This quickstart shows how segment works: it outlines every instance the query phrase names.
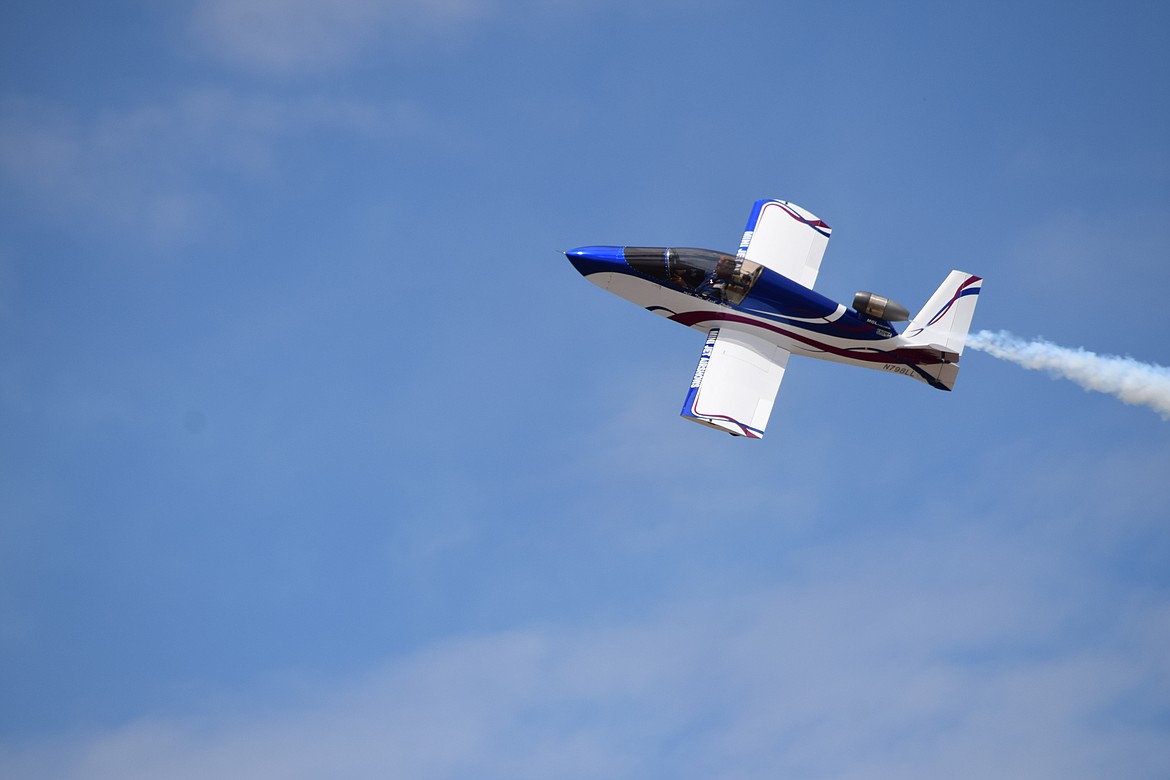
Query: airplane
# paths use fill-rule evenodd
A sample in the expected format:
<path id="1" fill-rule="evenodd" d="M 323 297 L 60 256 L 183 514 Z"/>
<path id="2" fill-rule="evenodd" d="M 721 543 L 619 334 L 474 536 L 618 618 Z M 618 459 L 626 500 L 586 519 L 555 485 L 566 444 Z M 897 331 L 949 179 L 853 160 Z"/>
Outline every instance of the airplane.
<path id="1" fill-rule="evenodd" d="M 737 254 L 693 248 L 612 246 L 585 246 L 563 252 L 585 279 L 654 313 L 708 334 L 680 415 L 686 419 L 741 437 L 762 438 L 790 356 L 795 354 L 884 371 L 913 378 L 941 390 L 952 391 L 982 282 L 979 276 L 953 270 L 913 319 L 905 307 L 883 296 L 864 291 L 857 292 L 849 308 L 812 290 L 832 230 L 825 222 L 799 206 L 783 200 L 763 199 L 754 203 Z M 895 322 L 909 322 L 902 333 L 897 332 Z"/>

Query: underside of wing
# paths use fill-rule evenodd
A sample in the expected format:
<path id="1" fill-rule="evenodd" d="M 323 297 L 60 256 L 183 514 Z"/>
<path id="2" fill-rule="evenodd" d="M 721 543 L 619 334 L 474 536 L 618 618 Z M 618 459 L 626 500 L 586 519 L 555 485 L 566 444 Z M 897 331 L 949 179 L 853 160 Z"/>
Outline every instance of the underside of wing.
<path id="1" fill-rule="evenodd" d="M 724 327 L 711 329 L 681 413 L 685 418 L 741 436 L 762 439 L 790 352 L 744 331 Z"/>
<path id="2" fill-rule="evenodd" d="M 812 290 L 832 229 L 820 219 L 798 206 L 784 201 L 766 199 L 755 202 L 740 245 L 739 256 L 760 264 Z"/>

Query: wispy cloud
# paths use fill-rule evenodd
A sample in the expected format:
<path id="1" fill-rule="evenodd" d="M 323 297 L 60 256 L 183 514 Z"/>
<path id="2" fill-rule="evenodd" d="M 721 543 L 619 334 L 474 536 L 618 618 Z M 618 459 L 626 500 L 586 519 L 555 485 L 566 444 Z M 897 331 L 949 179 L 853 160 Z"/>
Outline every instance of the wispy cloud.
<path id="1" fill-rule="evenodd" d="M 1107 614 L 1045 587 L 1061 555 L 1023 549 L 973 529 L 957 541 L 952 533 L 921 540 L 856 541 L 819 550 L 795 582 L 738 598 L 673 604 L 641 623 L 534 627 L 438 643 L 355 679 L 302 692 L 298 704 L 280 706 L 239 702 L 200 717 L 148 718 L 115 730 L 37 747 L 0 749 L 0 775 L 46 778 L 269 777 L 567 777 L 729 777 L 821 776 L 906 778 L 1015 776 L 1098 777 L 1108 767 L 1132 778 L 1153 778 L 1170 771 L 1155 713 L 1170 693 L 1163 648 L 1170 635 L 1170 615 L 1154 601 L 1132 600 L 1111 604 Z M 1087 613 L 1104 620 L 1102 632 L 1075 633 Z"/>
<path id="2" fill-rule="evenodd" d="M 622 13 L 647 14 L 659 18 L 665 13 L 700 5 L 691 0 L 674 0 L 670 3 L 644 2 L 634 6 L 610 0 L 511 0 L 505 4 L 494 0 L 337 0 L 328 4 L 308 0 L 197 0 L 191 14 L 190 32 L 200 47 L 214 59 L 253 74 L 294 77 L 341 71 L 386 52 L 433 56 L 434 51 L 460 42 L 464 36 L 505 20 L 510 27 L 527 26 L 538 30 L 580 18 L 599 9 L 621 9 Z"/>
<path id="3" fill-rule="evenodd" d="M 0 111 L 0 175 L 47 215 L 48 221 L 70 227 L 120 231 L 131 227 L 138 239 L 164 243 L 181 238 L 202 226 L 217 208 L 220 193 L 210 181 L 220 176 L 239 184 L 280 176 L 280 142 L 309 132 L 327 130 L 371 136 L 397 136 L 421 127 L 421 115 L 411 104 L 393 102 L 377 103 L 312 95 L 282 98 L 207 88 L 184 91 L 172 100 L 107 111 L 88 118 L 50 102 L 7 98 Z"/>
<path id="4" fill-rule="evenodd" d="M 449 36 L 456 30 L 487 14 L 491 6 L 482 0 L 341 0 L 327 4 L 308 0 L 204 0 L 195 7 L 193 28 L 200 40 L 219 59 L 248 69 L 285 75 L 327 70 L 351 64 L 376 44 L 401 46 L 413 39 L 427 41 L 436 35 Z"/>

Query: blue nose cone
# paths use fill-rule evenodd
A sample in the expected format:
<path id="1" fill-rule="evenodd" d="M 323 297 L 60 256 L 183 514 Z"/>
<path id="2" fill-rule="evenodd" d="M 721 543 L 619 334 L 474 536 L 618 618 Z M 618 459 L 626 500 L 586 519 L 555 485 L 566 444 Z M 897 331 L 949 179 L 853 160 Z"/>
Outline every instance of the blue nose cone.
<path id="1" fill-rule="evenodd" d="M 608 271 L 629 271 L 628 267 L 625 262 L 623 247 L 617 246 L 586 246 L 569 250 L 564 253 L 571 263 L 582 275 L 587 276 L 594 273 Z"/>

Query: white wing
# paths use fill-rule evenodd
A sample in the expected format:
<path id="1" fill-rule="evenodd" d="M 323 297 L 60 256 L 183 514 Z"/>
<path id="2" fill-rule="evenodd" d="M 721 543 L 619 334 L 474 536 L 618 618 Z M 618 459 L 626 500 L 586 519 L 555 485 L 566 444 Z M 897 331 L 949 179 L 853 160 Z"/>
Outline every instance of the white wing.
<path id="1" fill-rule="evenodd" d="M 820 219 L 796 205 L 784 201 L 764 199 L 755 203 L 739 248 L 738 256 L 760 264 L 797 282 L 812 290 L 832 229 Z"/>
<path id="2" fill-rule="evenodd" d="M 741 436 L 762 438 L 770 415 L 775 397 L 784 374 L 789 352 L 749 333 L 726 327 L 711 329 L 681 413 L 685 418 Z"/>

